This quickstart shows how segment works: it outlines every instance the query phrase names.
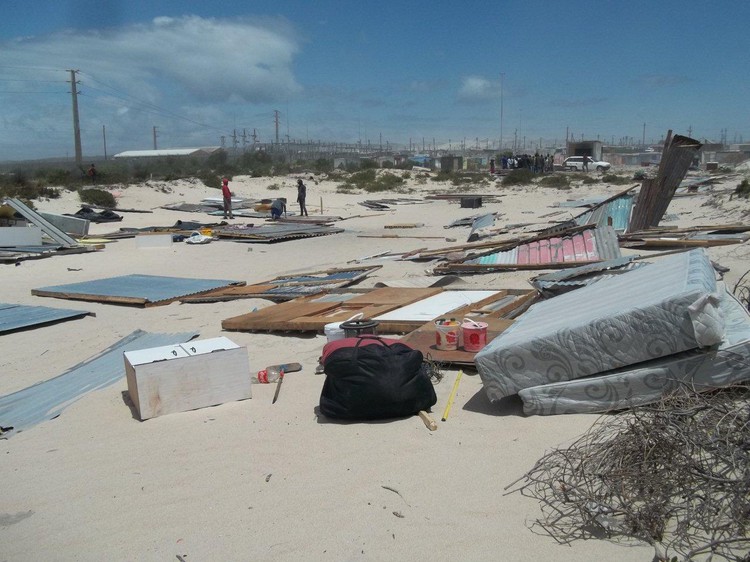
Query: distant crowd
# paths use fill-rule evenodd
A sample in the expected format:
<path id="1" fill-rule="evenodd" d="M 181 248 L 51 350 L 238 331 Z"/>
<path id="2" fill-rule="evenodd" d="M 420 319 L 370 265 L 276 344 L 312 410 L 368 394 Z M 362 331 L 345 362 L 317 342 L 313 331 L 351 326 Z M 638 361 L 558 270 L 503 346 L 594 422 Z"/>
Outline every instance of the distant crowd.
<path id="1" fill-rule="evenodd" d="M 503 156 L 501 160 L 501 169 L 527 169 L 534 173 L 544 173 L 553 171 L 553 156 L 548 154 L 547 156 L 537 153 L 533 155 L 526 154 L 507 156 Z M 490 169 L 491 173 L 495 173 L 495 159 L 490 160 Z"/>

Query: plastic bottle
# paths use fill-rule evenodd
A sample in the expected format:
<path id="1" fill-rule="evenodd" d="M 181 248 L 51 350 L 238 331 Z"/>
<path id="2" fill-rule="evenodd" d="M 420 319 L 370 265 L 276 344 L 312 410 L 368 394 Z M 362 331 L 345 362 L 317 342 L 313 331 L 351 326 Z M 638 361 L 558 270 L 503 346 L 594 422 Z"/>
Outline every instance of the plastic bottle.
<path id="1" fill-rule="evenodd" d="M 265 369 L 258 372 L 257 375 L 257 382 L 261 383 L 273 383 L 279 380 L 281 376 L 282 370 L 277 366 L 270 366 Z M 254 379 L 253 382 L 256 382 Z"/>

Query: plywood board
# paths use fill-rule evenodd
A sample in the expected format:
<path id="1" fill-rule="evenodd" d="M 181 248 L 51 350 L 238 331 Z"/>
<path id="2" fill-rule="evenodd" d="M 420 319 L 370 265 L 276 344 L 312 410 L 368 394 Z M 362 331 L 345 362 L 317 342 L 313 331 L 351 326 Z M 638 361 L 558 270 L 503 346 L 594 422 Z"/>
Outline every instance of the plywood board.
<path id="1" fill-rule="evenodd" d="M 353 291 L 347 291 L 339 295 L 335 293 L 304 297 L 224 320 L 221 327 L 226 330 L 253 331 L 310 331 L 322 333 L 326 324 L 344 321 L 361 312 L 365 318 L 375 318 L 424 298 L 424 289 L 401 288 L 396 291 L 388 291 L 392 302 L 371 304 L 369 300 L 384 301 L 384 294 L 378 289 L 352 297 Z M 456 308 L 452 314 L 462 318 L 468 316 L 486 321 L 492 318 L 501 318 L 522 309 L 536 297 L 536 290 L 500 290 L 473 291 L 475 299 L 485 293 L 491 295 L 474 303 Z M 406 333 L 417 329 L 425 321 L 397 319 L 379 321 L 378 333 Z M 431 292 L 442 292 L 441 288 L 430 288 Z M 441 314 L 436 314 L 431 321 Z"/>

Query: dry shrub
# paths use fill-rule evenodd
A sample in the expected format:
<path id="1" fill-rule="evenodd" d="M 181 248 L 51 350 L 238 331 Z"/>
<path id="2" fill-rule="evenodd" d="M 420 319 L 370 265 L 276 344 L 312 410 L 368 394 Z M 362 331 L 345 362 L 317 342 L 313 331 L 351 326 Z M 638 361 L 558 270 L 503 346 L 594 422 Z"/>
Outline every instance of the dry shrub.
<path id="1" fill-rule="evenodd" d="M 668 561 L 674 553 L 688 560 L 713 557 L 747 562 L 750 552 L 750 386 L 736 385 L 725 389 L 700 393 L 684 386 L 655 404 L 636 408 L 616 415 L 603 416 L 591 429 L 568 448 L 555 450 L 543 457 L 523 478 L 510 486 L 518 486 L 509 493 L 517 492 L 541 501 L 542 516 L 532 524 L 532 530 L 549 535 L 565 545 L 579 539 L 602 538 L 614 541 L 636 540 L 651 544 L 655 551 L 654 561 Z"/>

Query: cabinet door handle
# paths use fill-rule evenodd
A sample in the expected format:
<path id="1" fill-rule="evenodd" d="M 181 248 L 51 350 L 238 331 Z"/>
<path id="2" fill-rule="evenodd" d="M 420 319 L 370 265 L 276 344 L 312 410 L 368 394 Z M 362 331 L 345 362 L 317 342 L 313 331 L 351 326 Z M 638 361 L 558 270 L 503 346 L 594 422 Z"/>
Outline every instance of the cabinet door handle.
<path id="1" fill-rule="evenodd" d="M 171 354 L 172 353 L 176 358 L 177 354 L 176 350 L 172 350 Z"/>
<path id="2" fill-rule="evenodd" d="M 196 353 L 197 352 L 195 347 L 192 347 L 190 348 L 192 352 Z"/>

